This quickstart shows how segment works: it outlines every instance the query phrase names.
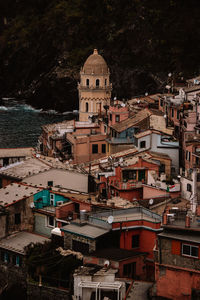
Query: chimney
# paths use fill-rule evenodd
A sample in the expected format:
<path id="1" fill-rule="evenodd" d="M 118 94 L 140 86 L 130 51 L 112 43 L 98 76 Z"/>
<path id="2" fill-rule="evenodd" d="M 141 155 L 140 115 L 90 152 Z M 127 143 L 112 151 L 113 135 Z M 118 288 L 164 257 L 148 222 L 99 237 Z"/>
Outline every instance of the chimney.
<path id="1" fill-rule="evenodd" d="M 185 226 L 186 228 L 190 228 L 190 217 L 187 213 L 185 220 Z"/>
<path id="2" fill-rule="evenodd" d="M 165 212 L 163 215 L 163 225 L 167 225 L 167 214 Z"/>

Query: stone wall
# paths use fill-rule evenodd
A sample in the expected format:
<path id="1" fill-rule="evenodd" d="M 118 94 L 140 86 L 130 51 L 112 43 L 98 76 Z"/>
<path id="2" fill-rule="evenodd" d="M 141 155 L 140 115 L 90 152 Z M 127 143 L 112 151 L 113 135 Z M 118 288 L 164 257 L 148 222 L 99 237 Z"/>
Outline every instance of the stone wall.
<path id="1" fill-rule="evenodd" d="M 195 258 L 180 255 L 172 254 L 172 248 L 171 243 L 172 245 L 172 239 L 162 238 L 160 239 L 161 255 L 161 259 L 160 263 L 163 264 L 169 265 L 178 266 L 182 268 L 187 268 L 196 270 L 200 270 L 200 260 Z M 181 240 L 180 243 L 182 243 Z"/>
<path id="2" fill-rule="evenodd" d="M 81 236 L 73 235 L 70 234 L 65 232 L 64 235 L 64 248 L 67 249 L 72 249 L 72 241 L 74 240 L 84 243 L 89 244 L 89 253 L 90 253 L 96 250 L 96 241 L 94 240 L 88 239 Z"/>

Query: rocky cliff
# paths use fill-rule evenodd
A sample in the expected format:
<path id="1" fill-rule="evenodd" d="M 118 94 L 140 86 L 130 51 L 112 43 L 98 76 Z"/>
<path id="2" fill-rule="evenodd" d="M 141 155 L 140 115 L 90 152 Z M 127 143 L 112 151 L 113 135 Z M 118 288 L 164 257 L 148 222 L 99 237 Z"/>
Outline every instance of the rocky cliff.
<path id="1" fill-rule="evenodd" d="M 88 55 L 92 54 L 93 48 L 98 48 L 100 54 L 104 56 L 110 68 L 113 85 L 113 96 L 120 98 L 130 98 L 135 95 L 163 91 L 167 79 L 167 75 L 170 71 L 175 77 L 189 77 L 199 73 L 200 33 L 200 19 L 198 13 L 198 0 L 167 0 L 163 1 L 157 0 L 129 0 L 125 1 L 119 0 L 19 0 L 0 0 L 0 97 L 15 96 L 28 99 L 26 100 L 36 106 L 64 111 L 78 108 L 77 84 L 80 69 Z"/>

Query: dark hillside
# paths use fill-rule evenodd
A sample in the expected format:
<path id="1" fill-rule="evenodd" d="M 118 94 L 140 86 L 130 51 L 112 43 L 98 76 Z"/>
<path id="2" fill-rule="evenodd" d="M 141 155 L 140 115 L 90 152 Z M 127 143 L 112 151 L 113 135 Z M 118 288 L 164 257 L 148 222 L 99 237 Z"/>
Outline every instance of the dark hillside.
<path id="1" fill-rule="evenodd" d="M 129 0 L 125 1 L 119 0 L 28 0 L 0 0 L 0 96 L 17 96 L 27 98 L 29 102 L 36 106 L 62 110 L 69 110 L 77 108 L 78 95 L 76 90 L 80 67 L 96 47 L 104 57 L 110 68 L 113 85 L 113 95 L 122 98 L 129 98 L 134 95 L 154 92 L 158 90 L 162 90 L 166 83 L 167 75 L 170 71 L 176 77 L 188 77 L 199 74 L 200 68 L 199 56 L 200 50 L 200 32 L 199 1 L 175 0 Z"/>

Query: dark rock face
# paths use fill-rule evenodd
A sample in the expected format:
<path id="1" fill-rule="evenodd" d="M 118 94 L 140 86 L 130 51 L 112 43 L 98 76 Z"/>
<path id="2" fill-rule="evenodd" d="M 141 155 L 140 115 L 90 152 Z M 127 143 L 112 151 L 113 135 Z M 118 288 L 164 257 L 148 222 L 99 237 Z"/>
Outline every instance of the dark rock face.
<path id="1" fill-rule="evenodd" d="M 105 59 L 110 69 L 113 86 L 113 95 L 124 99 L 147 92 L 152 93 L 162 90 L 166 83 L 167 75 L 170 71 L 174 77 L 189 77 L 199 73 L 200 65 L 199 59 L 200 45 L 200 20 L 197 8 L 198 1 L 177 0 L 165 1 L 155 0 L 151 1 L 127 0 L 96 0 L 92 1 L 86 0 L 39 0 L 21 1 L 2 0 L 0 6 L 0 97 L 15 96 L 27 99 L 31 104 L 44 108 L 66 110 L 77 109 L 78 105 L 77 84 L 80 68 L 86 59 L 92 52 L 94 48 L 98 48 L 99 52 Z"/>

